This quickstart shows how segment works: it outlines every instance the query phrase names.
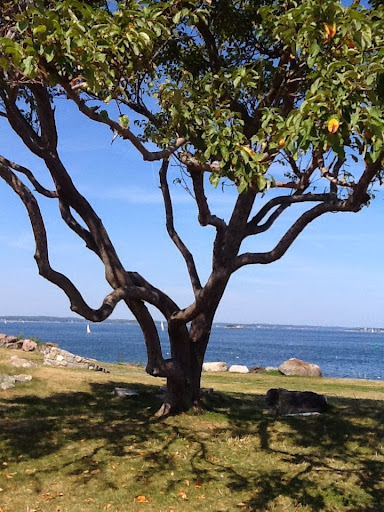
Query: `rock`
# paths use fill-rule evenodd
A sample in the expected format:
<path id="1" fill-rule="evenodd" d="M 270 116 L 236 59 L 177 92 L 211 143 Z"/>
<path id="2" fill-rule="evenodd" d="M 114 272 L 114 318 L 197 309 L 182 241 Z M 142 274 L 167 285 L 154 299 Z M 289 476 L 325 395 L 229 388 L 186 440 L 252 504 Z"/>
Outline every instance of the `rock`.
<path id="1" fill-rule="evenodd" d="M 12 376 L 4 374 L 0 374 L 0 389 L 5 390 L 15 387 L 15 378 Z"/>
<path id="2" fill-rule="evenodd" d="M 37 344 L 35 341 L 28 339 L 24 339 L 22 345 L 21 349 L 24 351 L 28 352 L 31 351 L 35 351 L 37 348 Z"/>
<path id="3" fill-rule="evenodd" d="M 0 389 L 2 390 L 6 390 L 15 387 L 15 384 L 13 382 L 9 381 L 5 381 L 0 383 Z"/>
<path id="4" fill-rule="evenodd" d="M 278 371 L 278 368 L 277 367 L 273 367 L 269 366 L 265 368 L 266 373 L 267 372 L 274 371 Z"/>
<path id="5" fill-rule="evenodd" d="M 249 370 L 247 366 L 243 365 L 231 365 L 228 371 L 234 373 L 249 373 Z"/>
<path id="6" fill-rule="evenodd" d="M 200 388 L 200 394 L 201 396 L 205 396 L 212 395 L 214 391 L 214 389 L 212 388 Z"/>
<path id="7" fill-rule="evenodd" d="M 14 375 L 13 377 L 17 383 L 26 383 L 31 381 L 32 380 L 32 376 L 31 375 L 23 374 L 17 374 L 19 375 Z"/>
<path id="8" fill-rule="evenodd" d="M 114 392 L 118 397 L 128 397 L 139 396 L 139 394 L 137 391 L 131 390 L 127 388 L 115 387 Z"/>
<path id="9" fill-rule="evenodd" d="M 294 375 L 299 376 L 322 377 L 322 373 L 319 366 L 315 364 L 310 363 L 294 358 L 290 358 L 290 359 L 281 364 L 278 368 L 278 371 L 284 375 L 288 376 L 292 376 Z"/>
<path id="10" fill-rule="evenodd" d="M 5 390 L 15 387 L 16 382 L 17 383 L 24 383 L 28 382 L 32 380 L 32 376 L 24 374 L 14 375 L 15 376 L 4 374 L 0 374 L 0 389 Z"/>
<path id="11" fill-rule="evenodd" d="M 266 370 L 266 368 L 257 366 L 253 366 L 249 368 L 249 372 L 252 373 L 264 373 Z"/>
<path id="12" fill-rule="evenodd" d="M 205 362 L 207 363 L 203 363 L 203 371 L 208 372 L 224 372 L 228 371 L 228 367 L 227 363 L 223 362 Z"/>
<path id="13" fill-rule="evenodd" d="M 109 373 L 109 370 L 98 365 L 96 359 L 88 359 L 71 353 L 65 350 L 61 349 L 56 346 L 48 346 L 44 352 L 44 364 L 46 365 L 62 367 L 87 369 L 102 372 Z"/>
<path id="14" fill-rule="evenodd" d="M 309 413 L 319 413 L 324 412 L 327 408 L 327 399 L 325 395 L 321 395 L 310 391 L 291 391 L 281 388 L 272 388 L 266 393 L 265 402 L 268 408 L 275 410 L 278 414 L 285 415 Z"/>
<path id="15" fill-rule="evenodd" d="M 17 356 L 12 356 L 10 359 L 10 364 L 11 364 L 16 367 L 20 367 L 24 368 L 31 367 L 36 367 L 39 365 L 38 364 L 28 360 L 21 358 Z"/>

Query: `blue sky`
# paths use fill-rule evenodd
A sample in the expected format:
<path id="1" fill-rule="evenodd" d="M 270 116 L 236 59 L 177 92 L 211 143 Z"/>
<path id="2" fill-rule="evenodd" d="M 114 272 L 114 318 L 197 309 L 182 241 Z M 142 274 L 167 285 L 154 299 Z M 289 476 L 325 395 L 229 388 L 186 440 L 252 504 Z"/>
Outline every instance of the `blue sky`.
<path id="1" fill-rule="evenodd" d="M 279 262 L 266 266 L 252 266 L 241 270 L 233 276 L 216 317 L 216 321 L 320 325 L 367 326 L 384 326 L 384 273 L 382 266 L 384 247 L 382 228 L 384 221 L 383 196 L 379 194 L 370 207 L 357 214 L 330 214 L 312 223 Z M 60 154 L 80 191 L 89 199 L 104 222 L 127 269 L 139 272 L 154 285 L 164 290 L 181 306 L 189 304 L 192 298 L 183 260 L 166 234 L 160 191 L 158 187 L 158 163 L 144 163 L 129 143 L 118 139 L 111 145 L 112 134 L 106 127 L 97 125 L 79 114 L 62 100 L 57 110 L 60 139 Z M 68 301 L 62 292 L 39 276 L 33 257 L 34 247 L 28 218 L 19 200 L 5 184 L 0 183 L 0 198 L 2 209 L 0 220 L 0 269 L 2 284 L 0 299 L 0 315 L 47 315 L 70 316 Z M 45 212 L 53 268 L 70 275 L 92 307 L 98 307 L 109 288 L 103 277 L 103 269 L 95 256 L 84 248 L 84 244 L 62 224 L 54 200 L 41 198 L 41 208 Z M 194 202 L 180 186 L 171 185 L 175 203 L 176 226 L 180 234 L 194 253 L 203 281 L 209 274 L 212 229 L 199 227 Z M 1 118 L 0 154 L 32 169 L 45 185 L 50 186 L 42 163 L 28 151 Z M 259 238 L 247 242 L 246 250 L 266 250 L 272 248 L 282 230 L 297 216 L 292 208 L 287 211 L 282 224 Z M 235 196 L 233 188 L 227 186 L 224 193 L 219 189 L 210 191 L 209 196 L 214 214 L 228 218 Z M 119 305 L 112 318 L 132 318 L 125 307 Z M 180 175 L 175 166 L 174 177 Z M 160 313 L 155 313 L 155 318 L 160 319 Z"/>

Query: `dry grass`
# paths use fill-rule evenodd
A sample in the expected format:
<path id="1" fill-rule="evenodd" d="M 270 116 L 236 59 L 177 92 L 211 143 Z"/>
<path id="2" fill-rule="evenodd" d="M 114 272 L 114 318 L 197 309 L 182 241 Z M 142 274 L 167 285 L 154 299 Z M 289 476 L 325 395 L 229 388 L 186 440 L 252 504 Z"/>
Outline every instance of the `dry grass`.
<path id="1" fill-rule="evenodd" d="M 143 369 L 121 365 L 111 366 L 113 373 L 105 374 L 82 370 L 57 369 L 42 366 L 40 356 L 27 353 L 24 357 L 39 361 L 39 367 L 24 370 L 33 376 L 32 382 L 0 393 L 0 510 L 7 512 L 97 512 L 105 510 L 125 512 L 141 510 L 152 512 L 187 512 L 202 509 L 208 512 L 228 512 L 237 510 L 302 512 L 319 511 L 381 512 L 384 495 L 384 401 L 384 384 L 378 382 L 329 379 L 286 378 L 268 375 L 204 374 L 203 385 L 214 388 L 215 393 L 206 400 L 206 413 L 201 416 L 186 414 L 159 422 L 152 418 L 160 403 L 159 387 L 163 382 L 145 375 Z M 329 413 L 320 416 L 280 418 L 266 414 L 263 408 L 263 396 L 269 387 L 285 387 L 289 389 L 307 389 L 327 393 L 331 405 Z M 7 363 L 12 352 L 2 349 L 0 353 L 0 373 L 21 373 Z M 140 392 L 138 397 L 119 399 L 112 393 L 115 386 L 129 387 Z"/>

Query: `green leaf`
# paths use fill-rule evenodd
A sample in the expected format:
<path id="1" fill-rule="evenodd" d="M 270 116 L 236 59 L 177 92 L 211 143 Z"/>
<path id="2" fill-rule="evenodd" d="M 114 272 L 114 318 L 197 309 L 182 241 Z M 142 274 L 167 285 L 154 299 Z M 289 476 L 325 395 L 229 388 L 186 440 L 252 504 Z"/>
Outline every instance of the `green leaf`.
<path id="1" fill-rule="evenodd" d="M 33 56 L 29 56 L 23 60 L 24 70 L 25 74 L 29 76 L 32 75 L 35 69 L 34 61 L 34 57 Z"/>
<path id="2" fill-rule="evenodd" d="M 34 35 L 41 33 L 45 33 L 47 29 L 48 28 L 44 25 L 40 25 L 36 27 L 32 31 Z"/>
<path id="3" fill-rule="evenodd" d="M 119 122 L 121 126 L 125 129 L 128 128 L 129 124 L 130 121 L 128 116 L 125 114 L 119 116 Z"/>

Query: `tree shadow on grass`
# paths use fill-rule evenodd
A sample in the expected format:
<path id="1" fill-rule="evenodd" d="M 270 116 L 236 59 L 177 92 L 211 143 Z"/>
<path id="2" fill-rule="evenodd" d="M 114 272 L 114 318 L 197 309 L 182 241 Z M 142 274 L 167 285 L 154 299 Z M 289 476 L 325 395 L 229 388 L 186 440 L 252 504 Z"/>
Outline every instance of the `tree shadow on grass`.
<path id="1" fill-rule="evenodd" d="M 218 411 L 228 408 L 227 414 L 234 433 L 240 435 L 257 429 L 261 448 L 266 456 L 275 456 L 277 463 L 281 468 L 257 472 L 254 478 L 247 479 L 234 475 L 230 485 L 237 489 L 255 491 L 246 504 L 248 510 L 267 510 L 269 504 L 277 498 L 286 497 L 295 503 L 305 506 L 314 511 L 328 510 L 329 502 L 333 503 L 333 508 L 352 512 L 378 512 L 383 510 L 384 494 L 384 402 L 366 399 L 332 398 L 328 412 L 319 416 L 305 417 L 281 417 L 271 414 L 259 415 L 264 403 L 264 396 L 235 394 L 221 396 L 217 393 L 212 402 L 212 409 Z M 348 484 L 348 480 L 353 481 L 353 489 Z"/>
<path id="2" fill-rule="evenodd" d="M 126 383 L 110 382 L 106 384 L 93 384 L 91 392 L 58 393 L 44 398 L 28 395 L 4 401 L 0 411 L 0 445 L 6 459 L 15 461 L 21 456 L 35 460 L 51 455 L 70 445 L 79 446 L 84 440 L 95 444 L 86 454 L 79 453 L 75 464 L 73 459 L 56 461 L 57 468 L 81 477 L 84 484 L 92 478 L 97 478 L 100 465 L 97 455 L 102 449 L 112 456 L 133 459 L 139 456 L 144 463 L 136 471 L 136 480 L 149 485 L 162 475 L 174 473 L 174 478 L 166 477 L 164 492 L 174 491 L 186 476 L 202 484 L 210 482 L 224 482 L 229 491 L 247 497 L 243 505 L 245 510 L 268 510 L 277 499 L 286 499 L 289 503 L 308 507 L 312 511 L 333 510 L 347 510 L 351 512 L 378 512 L 384 500 L 384 457 L 381 444 L 384 438 L 384 401 L 333 398 L 329 413 L 315 417 L 280 417 L 264 414 L 264 396 L 238 393 L 215 393 L 205 398 L 206 415 L 199 419 L 186 415 L 163 421 L 154 420 L 153 414 L 161 404 L 158 386 L 135 384 L 129 386 L 138 392 L 140 396 L 121 399 L 112 394 L 115 387 L 127 387 Z M 235 457 L 244 458 L 243 441 L 247 443 L 249 465 L 240 465 Z M 232 452 L 234 460 L 228 462 L 224 450 Z M 114 484 L 110 480 L 108 484 L 112 489 Z"/>

